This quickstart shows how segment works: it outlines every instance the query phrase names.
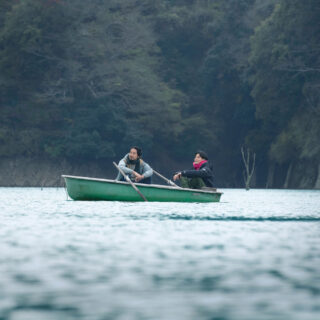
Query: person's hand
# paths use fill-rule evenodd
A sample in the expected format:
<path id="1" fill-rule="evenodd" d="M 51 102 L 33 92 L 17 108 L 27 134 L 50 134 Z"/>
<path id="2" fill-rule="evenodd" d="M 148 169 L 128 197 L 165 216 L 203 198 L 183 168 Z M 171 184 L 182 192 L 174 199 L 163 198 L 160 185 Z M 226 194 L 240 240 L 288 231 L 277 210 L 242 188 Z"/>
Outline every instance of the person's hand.
<path id="1" fill-rule="evenodd" d="M 134 176 L 134 180 L 137 182 L 141 180 L 142 178 L 141 177 L 143 176 L 138 173 L 134 171 L 132 171 L 132 175 Z"/>
<path id="2" fill-rule="evenodd" d="M 135 179 L 140 176 L 140 174 L 134 171 L 132 171 L 132 175 L 136 178 Z"/>
<path id="3" fill-rule="evenodd" d="M 138 182 L 143 179 L 144 179 L 144 176 L 137 173 L 136 172 L 136 176 L 135 181 Z"/>
<path id="4" fill-rule="evenodd" d="M 178 173 L 173 176 L 173 180 L 176 181 L 176 180 L 181 178 L 181 173 Z"/>

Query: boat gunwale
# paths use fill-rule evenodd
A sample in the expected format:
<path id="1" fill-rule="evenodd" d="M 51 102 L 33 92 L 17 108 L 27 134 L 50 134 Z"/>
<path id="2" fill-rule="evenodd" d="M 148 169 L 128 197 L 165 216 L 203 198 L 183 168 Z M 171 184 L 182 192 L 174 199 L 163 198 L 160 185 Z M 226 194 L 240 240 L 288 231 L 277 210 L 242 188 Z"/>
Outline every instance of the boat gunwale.
<path id="1" fill-rule="evenodd" d="M 171 186 L 159 185 L 155 184 L 151 184 L 133 183 L 138 186 L 150 188 L 150 187 L 154 188 L 163 189 L 175 190 L 180 191 L 187 191 L 203 193 L 208 194 L 223 194 L 222 192 L 216 191 L 203 190 L 197 189 L 183 188 Z M 61 177 L 82 180 L 87 180 L 99 182 L 105 182 L 117 184 L 130 185 L 128 182 L 108 179 L 96 178 L 85 177 L 81 176 L 61 175 Z"/>

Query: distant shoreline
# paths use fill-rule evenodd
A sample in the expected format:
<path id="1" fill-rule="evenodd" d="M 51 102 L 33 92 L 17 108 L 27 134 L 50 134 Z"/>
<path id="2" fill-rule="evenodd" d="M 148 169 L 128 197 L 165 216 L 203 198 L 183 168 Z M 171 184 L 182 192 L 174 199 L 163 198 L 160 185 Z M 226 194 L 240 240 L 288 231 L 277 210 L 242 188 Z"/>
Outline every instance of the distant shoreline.
<path id="1" fill-rule="evenodd" d="M 91 177 L 113 179 L 116 177 L 116 172 L 111 164 L 112 160 L 98 161 L 89 161 L 82 163 L 71 162 L 65 159 L 61 160 L 43 159 L 27 157 L 21 157 L 17 158 L 4 158 L 0 159 L 0 187 L 64 187 L 64 182 L 61 176 L 63 174 Z M 277 175 L 273 182 L 268 184 L 268 188 L 266 188 L 266 184 L 262 185 L 253 183 L 251 188 L 256 189 L 271 189 L 316 190 L 320 188 L 319 173 L 317 177 L 315 170 L 294 170 L 289 182 L 284 188 L 283 177 L 281 180 Z M 152 161 L 153 167 L 169 178 L 176 171 L 182 168 L 187 168 L 191 165 L 187 163 L 182 164 L 170 159 L 164 160 L 157 159 L 159 161 Z M 242 181 L 233 182 L 225 180 L 218 175 L 218 168 L 214 168 L 217 186 L 219 188 L 230 188 L 235 189 L 240 188 L 244 188 Z M 155 178 L 154 183 L 162 183 Z"/>

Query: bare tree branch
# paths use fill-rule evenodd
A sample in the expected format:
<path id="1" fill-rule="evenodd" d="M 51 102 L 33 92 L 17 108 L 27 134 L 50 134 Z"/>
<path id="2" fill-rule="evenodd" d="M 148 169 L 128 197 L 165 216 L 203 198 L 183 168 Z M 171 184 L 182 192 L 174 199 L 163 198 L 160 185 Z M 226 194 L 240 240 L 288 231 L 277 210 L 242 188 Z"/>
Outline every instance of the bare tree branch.
<path id="1" fill-rule="evenodd" d="M 245 151 L 243 147 L 241 147 L 241 152 L 243 161 L 245 168 L 245 169 L 243 172 L 243 176 L 245 184 L 246 190 L 249 190 L 250 188 L 250 183 L 253 176 L 254 171 L 255 167 L 256 155 L 254 152 L 252 156 L 253 158 L 253 162 L 251 167 L 250 164 L 251 153 L 249 147 L 246 151 L 246 155 L 245 156 Z"/>

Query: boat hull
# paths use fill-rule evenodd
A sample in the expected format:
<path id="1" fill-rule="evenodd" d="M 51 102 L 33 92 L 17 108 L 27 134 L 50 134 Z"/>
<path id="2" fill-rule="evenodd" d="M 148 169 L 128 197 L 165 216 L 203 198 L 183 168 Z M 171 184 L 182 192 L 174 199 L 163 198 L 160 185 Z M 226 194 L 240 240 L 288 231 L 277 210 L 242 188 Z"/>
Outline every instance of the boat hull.
<path id="1" fill-rule="evenodd" d="M 102 200 L 107 201 L 144 201 L 136 191 L 132 187 L 129 183 L 112 180 L 70 176 L 62 175 L 65 180 L 68 195 L 74 200 L 83 200 L 87 201 L 91 200 L 96 201 Z M 135 184 L 148 201 L 171 202 L 219 202 L 222 193 L 214 191 L 206 191 L 190 189 L 186 189 L 168 186 L 139 184 L 140 183 Z"/>

